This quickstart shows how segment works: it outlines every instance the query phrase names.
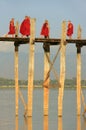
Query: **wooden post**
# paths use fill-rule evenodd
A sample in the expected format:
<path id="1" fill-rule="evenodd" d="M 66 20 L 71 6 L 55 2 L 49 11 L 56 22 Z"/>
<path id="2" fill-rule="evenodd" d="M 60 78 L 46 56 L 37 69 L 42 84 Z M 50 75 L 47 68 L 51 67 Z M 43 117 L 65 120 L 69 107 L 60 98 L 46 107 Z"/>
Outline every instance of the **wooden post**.
<path id="1" fill-rule="evenodd" d="M 77 115 L 80 115 L 81 111 L 81 48 L 78 44 L 77 49 Z"/>
<path id="2" fill-rule="evenodd" d="M 18 78 L 18 45 L 15 45 L 15 106 L 16 104 L 15 109 L 16 113 L 15 111 L 16 115 L 17 117 L 18 115 L 18 104 L 19 96 L 18 95 L 19 91 Z"/>
<path id="3" fill-rule="evenodd" d="M 80 24 L 78 27 L 77 34 L 77 38 L 80 39 L 81 39 L 81 35 L 82 31 Z"/>
<path id="4" fill-rule="evenodd" d="M 15 37 L 18 37 L 19 33 L 19 23 L 20 22 L 16 21 L 15 32 Z"/>
<path id="5" fill-rule="evenodd" d="M 30 38 L 29 51 L 29 65 L 28 69 L 29 67 L 28 72 L 28 99 L 27 112 L 27 116 L 32 116 L 32 108 L 33 94 L 33 88 L 34 74 L 34 53 L 35 47 L 34 43 L 35 37 L 35 19 L 31 19 L 31 31 L 30 29 L 31 33 Z"/>
<path id="6" fill-rule="evenodd" d="M 58 101 L 58 116 L 62 116 L 62 110 L 63 104 L 62 106 L 63 102 L 63 99 L 64 87 L 65 73 L 65 53 L 66 45 L 65 47 L 66 37 L 66 23 L 67 22 L 63 21 L 62 26 L 62 31 L 61 44 L 61 48 L 60 61 L 60 81 L 61 87 L 59 87 Z"/>
<path id="7" fill-rule="evenodd" d="M 46 55 L 48 55 L 49 58 L 50 54 L 50 47 L 51 46 L 47 45 L 47 43 L 44 43 L 44 82 L 45 80 L 45 79 L 49 70 L 50 66 L 49 62 Z M 50 87 L 45 88 L 47 87 L 44 87 L 44 114 L 45 116 L 48 115 L 48 109 L 49 101 L 48 103 L 49 99 L 49 89 L 48 88 Z M 49 81 L 50 77 L 49 76 L 45 83 L 47 85 L 45 86 L 49 86 Z"/>
<path id="8" fill-rule="evenodd" d="M 76 44 L 77 50 L 77 115 L 80 115 L 81 111 L 81 45 L 77 44 L 79 45 Z M 81 39 L 81 29 L 80 24 L 78 27 L 77 38 L 80 39 Z"/>

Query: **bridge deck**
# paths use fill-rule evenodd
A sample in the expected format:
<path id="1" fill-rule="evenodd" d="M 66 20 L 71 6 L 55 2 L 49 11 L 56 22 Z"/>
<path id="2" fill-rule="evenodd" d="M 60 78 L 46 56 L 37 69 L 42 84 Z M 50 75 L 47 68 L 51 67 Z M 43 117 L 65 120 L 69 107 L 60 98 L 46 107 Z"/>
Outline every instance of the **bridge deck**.
<path id="1" fill-rule="evenodd" d="M 25 44 L 29 43 L 30 39 L 30 38 L 14 37 L 0 37 L 0 41 L 4 41 L 13 42 L 19 44 Z M 61 41 L 61 39 L 60 38 L 56 39 L 58 38 L 51 38 L 47 39 L 43 38 L 35 38 L 35 42 L 40 43 L 45 43 L 43 42 L 48 43 L 51 45 L 59 45 Z M 79 44 L 83 46 L 85 46 L 86 44 L 86 39 L 66 39 L 66 42 L 72 44 L 70 43 L 75 44 Z"/>

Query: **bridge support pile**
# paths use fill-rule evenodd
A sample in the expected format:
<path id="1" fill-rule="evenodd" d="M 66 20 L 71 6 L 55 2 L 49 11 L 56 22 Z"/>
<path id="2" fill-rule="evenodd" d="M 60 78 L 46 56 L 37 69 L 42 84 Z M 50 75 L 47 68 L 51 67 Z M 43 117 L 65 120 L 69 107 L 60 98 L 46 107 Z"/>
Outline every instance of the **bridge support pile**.
<path id="1" fill-rule="evenodd" d="M 23 96 L 20 91 L 19 89 L 18 78 L 18 50 L 20 43 L 20 41 L 15 41 L 15 75 L 15 110 L 16 116 L 18 116 L 18 112 L 19 106 L 18 107 L 19 101 L 19 94 L 20 96 L 22 101 L 25 108 L 25 116 L 29 116 L 28 117 L 32 116 L 33 104 L 33 89 L 34 83 L 33 85 L 34 77 L 34 62 L 35 44 L 35 19 L 31 19 L 31 32 L 30 39 L 28 43 L 29 43 L 29 56 L 28 73 L 28 97 L 27 95 L 28 100 L 27 105 L 25 102 Z M 55 45 L 60 45 L 59 52 L 60 50 L 60 82 L 58 79 L 56 75 L 55 69 L 54 72 L 55 76 L 58 82 L 59 82 L 58 97 L 58 116 L 62 116 L 63 106 L 64 87 L 65 77 L 65 71 L 66 73 L 65 66 L 65 61 L 66 57 L 65 53 L 66 51 L 66 47 L 68 40 L 66 40 L 66 23 L 64 20 L 62 23 L 62 30 L 61 41 L 59 40 L 60 42 Z M 52 43 L 49 43 L 43 42 L 44 54 L 44 88 L 44 115 L 48 115 L 49 103 L 49 93 L 50 75 L 50 71 L 54 69 L 53 67 L 54 61 L 55 63 L 56 55 L 52 63 L 50 60 L 50 45 L 52 45 Z M 79 43 L 79 41 L 77 40 L 78 43 L 74 43 L 76 44 L 77 52 L 77 115 L 80 115 L 81 111 L 81 48 L 83 44 Z M 80 40 L 81 36 L 81 29 L 79 25 L 78 35 L 77 38 L 78 39 Z M 47 40 L 45 39 L 47 42 L 48 40 L 47 38 Z M 42 41 L 44 41 L 43 38 Z M 36 40 L 38 40 L 37 38 Z M 50 39 L 49 40 L 50 42 Z M 56 43 L 56 40 L 55 41 Z"/>

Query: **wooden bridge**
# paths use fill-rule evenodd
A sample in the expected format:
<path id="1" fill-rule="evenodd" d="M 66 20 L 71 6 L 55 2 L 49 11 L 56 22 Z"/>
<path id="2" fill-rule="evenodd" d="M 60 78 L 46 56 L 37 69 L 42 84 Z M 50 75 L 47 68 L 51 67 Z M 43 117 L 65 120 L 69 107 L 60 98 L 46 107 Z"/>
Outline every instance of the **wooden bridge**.
<path id="1" fill-rule="evenodd" d="M 44 55 L 44 93 L 44 115 L 48 115 L 49 97 L 49 90 L 50 74 L 51 70 L 53 71 L 54 75 L 57 80 L 58 84 L 58 116 L 62 116 L 63 102 L 64 90 L 65 72 L 65 64 L 66 54 L 65 56 L 66 48 L 67 44 L 75 44 L 75 46 L 77 50 L 77 82 L 76 86 L 77 94 L 77 115 L 80 115 L 81 113 L 81 96 L 84 108 L 84 114 L 86 111 L 86 107 L 83 94 L 81 88 L 81 47 L 85 46 L 86 44 L 86 39 L 81 39 L 81 34 L 80 25 L 78 29 L 78 34 L 76 39 L 66 39 L 66 23 L 64 20 L 62 23 L 62 31 L 61 38 L 59 39 L 51 38 L 47 39 L 43 38 L 35 38 L 35 19 L 31 19 L 31 33 L 30 38 L 14 37 L 0 37 L 0 41 L 5 41 L 14 42 L 15 52 L 15 105 L 15 110 L 16 116 L 18 116 L 19 102 L 19 95 L 21 99 L 25 109 L 25 116 L 32 116 L 33 93 L 33 89 L 34 83 L 33 85 L 34 77 L 34 60 L 35 44 L 40 43 L 40 44 L 43 43 Z M 21 44 L 29 44 L 29 57 L 28 76 L 28 102 L 26 103 L 21 92 L 19 88 L 18 79 L 18 49 Z M 60 53 L 60 75 L 58 78 L 58 75 L 53 65 L 57 57 L 58 53 Z M 58 45 L 59 47 L 53 61 L 50 60 L 50 46 L 54 46 L 52 45 Z"/>

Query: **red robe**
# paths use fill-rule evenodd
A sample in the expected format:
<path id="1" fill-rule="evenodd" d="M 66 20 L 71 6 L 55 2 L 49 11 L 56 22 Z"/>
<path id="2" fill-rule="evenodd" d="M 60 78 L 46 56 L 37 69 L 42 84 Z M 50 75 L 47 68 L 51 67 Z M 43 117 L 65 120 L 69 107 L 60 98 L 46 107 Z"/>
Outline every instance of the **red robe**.
<path id="1" fill-rule="evenodd" d="M 67 36 L 72 36 L 73 32 L 73 25 L 74 24 L 70 23 L 69 22 L 67 32 Z"/>
<path id="2" fill-rule="evenodd" d="M 42 27 L 41 32 L 40 34 L 47 37 L 49 36 L 49 30 L 48 23 L 44 23 Z"/>
<path id="3" fill-rule="evenodd" d="M 20 28 L 20 32 L 22 35 L 26 35 L 27 36 L 28 35 L 29 37 L 30 33 L 30 20 L 31 19 L 28 18 L 24 19 L 24 20 L 21 24 Z"/>
<path id="4" fill-rule="evenodd" d="M 9 30 L 8 34 L 15 34 L 15 29 L 14 22 L 12 21 L 10 21 Z"/>

